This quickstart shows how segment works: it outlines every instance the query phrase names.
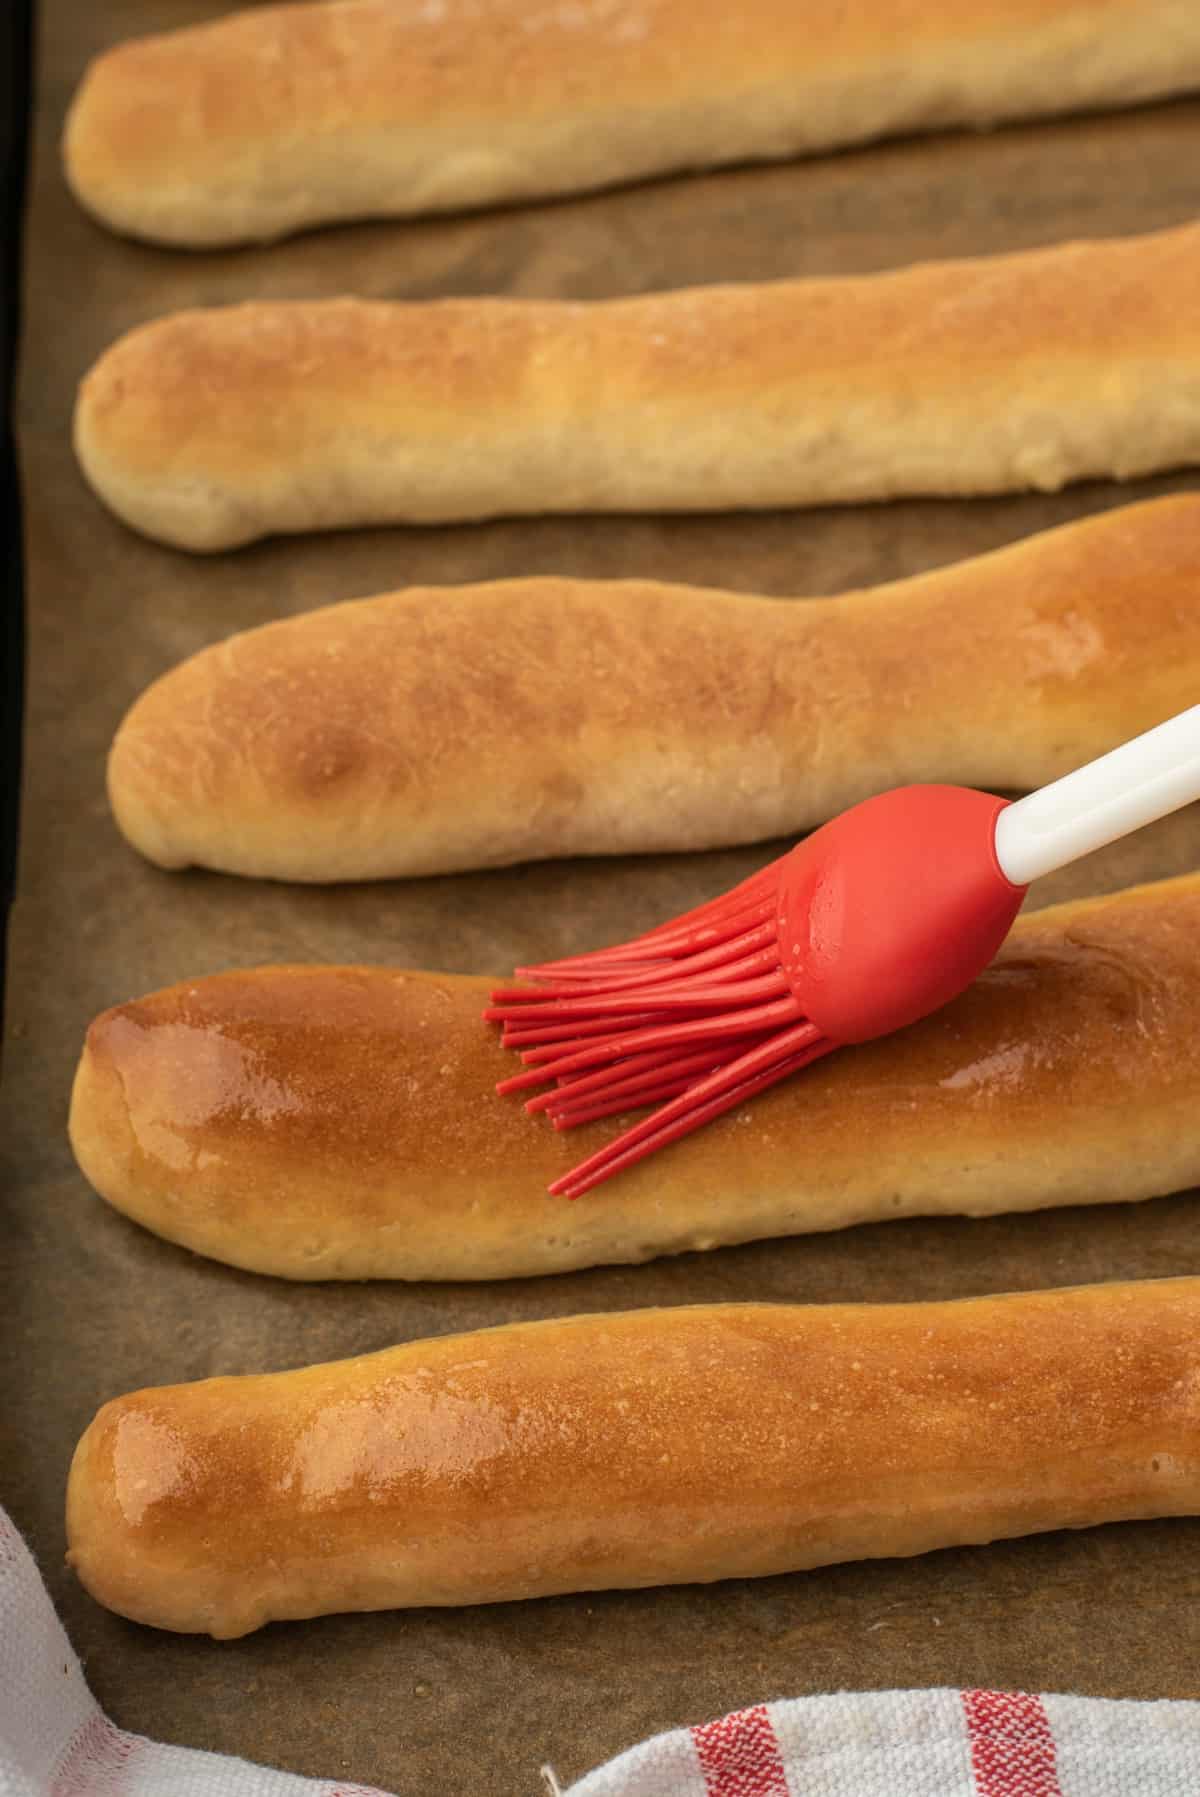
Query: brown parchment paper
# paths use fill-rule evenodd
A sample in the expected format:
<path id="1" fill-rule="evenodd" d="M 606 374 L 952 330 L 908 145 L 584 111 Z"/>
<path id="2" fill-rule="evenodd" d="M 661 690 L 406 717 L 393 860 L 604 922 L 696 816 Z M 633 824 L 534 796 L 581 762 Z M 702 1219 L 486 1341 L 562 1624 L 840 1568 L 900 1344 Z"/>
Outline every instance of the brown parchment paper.
<path id="1" fill-rule="evenodd" d="M 121 712 L 146 682 L 184 655 L 236 628 L 408 582 L 456 582 L 516 573 L 643 574 L 779 594 L 815 594 L 917 571 L 1134 497 L 1196 484 L 1195 475 L 1039 497 L 726 518 L 568 520 L 312 537 L 196 561 L 137 539 L 104 513 L 76 474 L 67 436 L 74 386 L 95 355 L 123 329 L 170 308 L 251 296 L 513 294 L 591 297 L 713 279 L 867 270 L 932 255 L 983 253 L 1089 234 L 1134 232 L 1188 219 L 1200 204 L 1200 101 L 978 136 L 908 142 L 810 163 L 665 182 L 606 196 L 455 220 L 331 230 L 267 249 L 198 256 L 113 240 L 76 210 L 61 180 L 56 144 L 66 103 L 88 56 L 121 37 L 219 14 L 213 0 L 44 0 L 20 421 L 28 537 L 31 653 L 27 785 L 3 1097 L 0 1497 L 28 1536 L 99 1699 L 125 1727 L 417 1797 L 534 1797 L 543 1759 L 567 1780 L 650 1732 L 774 1696 L 840 1688 L 963 1683 L 1142 1697 L 1200 1695 L 1200 1522 L 1137 1524 L 716 1588 L 573 1597 L 518 1606 L 336 1618 L 276 1627 L 232 1645 L 161 1635 L 104 1613 L 63 1568 L 62 1492 L 71 1448 L 100 1401 L 139 1385 L 299 1364 L 463 1327 L 598 1309 L 725 1299 L 906 1299 L 1200 1270 L 1195 1198 L 984 1221 L 909 1222 L 615 1270 L 485 1287 L 298 1287 L 239 1274 L 162 1244 L 101 1205 L 74 1170 L 63 1127 L 70 1079 L 86 1021 L 103 1006 L 185 976 L 275 959 L 364 960 L 478 972 L 626 934 L 724 887 L 773 851 L 549 866 L 399 885 L 308 890 L 152 871 L 121 844 L 105 812 L 102 757 Z M 1039 891 L 1043 901 L 1185 870 L 1200 862 L 1200 817 L 1187 813 Z"/>

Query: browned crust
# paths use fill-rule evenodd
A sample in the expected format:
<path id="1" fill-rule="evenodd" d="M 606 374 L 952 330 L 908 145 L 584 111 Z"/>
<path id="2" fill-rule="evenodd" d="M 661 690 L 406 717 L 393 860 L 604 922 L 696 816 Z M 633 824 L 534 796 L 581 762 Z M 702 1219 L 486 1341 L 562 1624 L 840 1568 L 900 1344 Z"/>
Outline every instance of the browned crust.
<path id="1" fill-rule="evenodd" d="M 105 1405 L 78 1445 L 67 1492 L 70 1557 L 84 1584 L 103 1604 L 160 1627 L 232 1637 L 274 1619 L 402 1605 L 487 1602 L 578 1590 L 751 1576 L 1124 1519 L 1194 1513 L 1200 1506 L 1200 1279 L 1179 1279 L 913 1305 L 778 1306 L 733 1304 L 567 1318 L 412 1343 L 371 1356 L 282 1374 L 221 1379 L 136 1393 Z"/>
<path id="2" fill-rule="evenodd" d="M 584 188 L 665 170 L 815 150 L 903 130 L 1124 103 L 1185 88 L 1200 79 L 1200 31 L 1186 0 L 974 0 L 862 0 L 855 6 L 798 7 L 793 0 L 745 0 L 737 9 L 711 0 L 418 0 L 402 9 L 383 0 L 343 0 L 343 4 L 262 6 L 207 24 L 127 42 L 94 59 L 71 108 L 63 143 L 67 175 L 80 201 L 117 229 L 185 245 L 236 242 L 341 217 L 423 211 Z"/>
<path id="3" fill-rule="evenodd" d="M 1077 243 L 969 261 L 930 263 L 880 275 L 710 287 L 595 303 L 494 299 L 393 303 L 348 299 L 250 304 L 177 314 L 134 329 L 103 355 L 80 386 L 74 437 L 85 474 L 103 499 L 130 525 L 182 547 L 211 551 L 284 531 L 544 512 L 727 509 L 1043 488 L 1098 474 L 1123 478 L 1200 459 L 1200 324 L 1192 301 L 1200 274 L 1200 225 L 1135 238 Z"/>
<path id="4" fill-rule="evenodd" d="M 171 1240 L 239 1266 L 294 1278 L 480 1279 L 541 1273 L 914 1214 L 982 1214 L 1074 1203 L 1139 1199 L 1200 1183 L 1199 875 L 1024 916 L 994 966 L 948 1009 L 893 1038 L 839 1053 L 575 1203 L 546 1196 L 546 1184 L 610 1135 L 615 1125 L 596 1124 L 562 1137 L 492 1090 L 514 1065 L 480 1017 L 487 980 L 362 968 L 269 968 L 193 981 L 107 1011 L 90 1028 L 74 1091 L 70 1134 L 82 1170 L 108 1201 Z"/>
<path id="5" fill-rule="evenodd" d="M 116 822 L 142 854 L 167 867 L 196 863 L 245 874 L 309 881 L 440 873 L 552 856 L 690 849 L 759 840 L 809 827 L 884 787 L 932 778 L 1009 791 L 1043 784 L 1192 703 L 1200 670 L 1200 496 L 1184 495 L 1113 511 L 914 579 L 834 601 L 790 605 L 645 581 L 514 580 L 449 589 L 421 589 L 335 606 L 238 635 L 195 656 L 161 678 L 132 707 L 114 740 L 107 777 Z"/>

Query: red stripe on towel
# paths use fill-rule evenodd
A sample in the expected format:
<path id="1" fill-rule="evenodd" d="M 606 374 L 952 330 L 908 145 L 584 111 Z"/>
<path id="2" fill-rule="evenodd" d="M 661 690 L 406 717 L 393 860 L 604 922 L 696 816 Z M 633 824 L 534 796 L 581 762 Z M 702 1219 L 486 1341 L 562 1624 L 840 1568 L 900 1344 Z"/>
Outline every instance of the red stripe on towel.
<path id="1" fill-rule="evenodd" d="M 706 1782 L 707 1797 L 788 1797 L 788 1787 L 781 1753 L 766 1705 L 759 1705 L 692 1729 L 692 1738 Z"/>
<path id="2" fill-rule="evenodd" d="M 126 1789 L 130 1763 L 147 1745 L 146 1741 L 121 1731 L 97 1709 L 69 1741 L 56 1769 L 50 1788 L 50 1797 L 117 1797 Z"/>
<path id="3" fill-rule="evenodd" d="M 1029 1694 L 968 1690 L 961 1694 L 966 1719 L 977 1797 L 1063 1797 L 1057 1773 L 1053 1733 L 1041 1698 Z"/>

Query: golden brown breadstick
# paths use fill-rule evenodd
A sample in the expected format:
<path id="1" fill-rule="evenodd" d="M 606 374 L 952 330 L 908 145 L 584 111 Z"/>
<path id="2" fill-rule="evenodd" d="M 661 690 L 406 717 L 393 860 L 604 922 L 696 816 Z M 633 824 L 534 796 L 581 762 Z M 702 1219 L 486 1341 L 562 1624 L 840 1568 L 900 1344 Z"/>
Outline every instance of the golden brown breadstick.
<path id="1" fill-rule="evenodd" d="M 1200 224 L 1140 237 L 1077 243 L 981 259 L 931 263 L 879 275 L 709 287 L 588 303 L 501 299 L 390 303 L 352 299 L 261 303 L 179 313 L 131 331 L 103 355 L 82 383 L 75 419 L 75 444 L 88 480 L 122 519 L 151 536 L 195 551 L 229 548 L 268 534 L 348 526 L 567 511 L 677 511 L 795 506 L 920 494 L 976 494 L 1033 488 L 1052 490 L 1087 476 L 1128 478 L 1200 460 Z"/>
<path id="2" fill-rule="evenodd" d="M 491 1602 L 573 1591 L 755 1576 L 1121 1520 L 1200 1512 L 1200 1280 L 1181 1278 L 947 1302 L 812 1306 L 737 1304 L 638 1311 L 511 1325 L 294 1371 L 145 1390 L 106 1404 L 83 1437 L 70 1470 L 67 1515 L 71 1562 L 93 1596 L 122 1614 L 160 1627 L 233 1638 L 271 1621 L 349 1610 Z"/>
<path id="3" fill-rule="evenodd" d="M 269 968 L 188 982 L 106 1012 L 92 1024 L 75 1083 L 69 1128 L 80 1167 L 99 1193 L 138 1222 L 187 1247 L 244 1268 L 296 1278 L 486 1279 L 530 1275 L 914 1215 L 992 1213 L 1144 1198 L 1200 1184 L 1200 875 L 1022 916 L 994 966 L 948 1008 L 895 1037 L 835 1054 L 576 1202 L 547 1196 L 546 1185 L 617 1131 L 617 1119 L 560 1134 L 492 1090 L 516 1065 L 480 1017 L 492 981 L 364 968 Z"/>
<path id="4" fill-rule="evenodd" d="M 945 780 L 1004 790 L 1039 786 L 1194 702 L 1200 672 L 1200 494 L 1128 507 L 914 579 L 839 600 L 786 604 L 642 581 L 514 580 L 472 587 L 418 590 L 332 607 L 235 636 L 167 673 L 132 707 L 112 746 L 108 786 L 117 823 L 140 852 L 167 868 L 193 863 L 249 875 L 322 881 L 436 873 L 555 856 L 691 849 L 762 839 L 812 826 L 871 793 L 906 781 Z"/>
<path id="5" fill-rule="evenodd" d="M 196 246 L 237 243 L 340 219 L 437 211 L 591 188 L 662 172 L 825 149 L 893 133 L 1130 103 L 1200 84 L 1200 18 L 1191 0 L 941 0 L 857 0 L 855 5 L 801 5 L 792 0 L 490 0 L 347 0 L 344 4 L 263 6 L 208 24 L 134 40 L 93 61 L 68 118 L 64 147 L 67 176 L 81 203 L 115 229 L 162 242 Z"/>

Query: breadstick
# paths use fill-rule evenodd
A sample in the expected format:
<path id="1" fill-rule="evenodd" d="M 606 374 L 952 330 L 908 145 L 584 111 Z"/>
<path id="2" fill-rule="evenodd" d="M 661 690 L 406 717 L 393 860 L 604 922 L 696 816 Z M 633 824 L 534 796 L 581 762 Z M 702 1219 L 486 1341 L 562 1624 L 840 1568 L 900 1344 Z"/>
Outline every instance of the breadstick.
<path id="1" fill-rule="evenodd" d="M 114 229 L 159 242 L 192 246 L 234 244 L 337 220 L 443 211 L 588 189 L 665 172 L 821 150 L 898 133 L 1131 103 L 1200 85 L 1200 19 L 1191 0 L 936 0 L 858 0 L 855 5 L 803 5 L 787 0 L 488 0 L 350 0 L 344 4 L 262 6 L 213 23 L 134 40 L 94 60 L 71 109 L 63 142 L 67 176 L 81 204 Z"/>
<path id="2" fill-rule="evenodd" d="M 884 275 L 717 286 L 592 303 L 497 299 L 394 303 L 350 299 L 257 303 L 180 313 L 134 329 L 105 353 L 82 383 L 75 418 L 75 445 L 88 480 L 119 517 L 148 535 L 190 550 L 222 550 L 277 532 L 532 513 L 708 510 L 808 505 L 925 494 L 964 495 L 1034 488 L 1051 491 L 1085 476 L 1128 478 L 1200 459 L 1200 225 L 1138 238 L 1073 244 L 978 260 L 924 264 Z"/>
<path id="3" fill-rule="evenodd" d="M 431 874 L 546 857 L 695 849 L 768 838 L 809 827 L 873 792 L 908 781 L 946 780 L 1007 791 L 1041 785 L 1194 702 L 1200 672 L 1200 494 L 1144 503 L 1049 532 L 983 557 L 843 599 L 792 604 L 651 583 L 534 579 L 401 593 L 332 607 L 238 635 L 168 672 L 132 707 L 111 748 L 108 789 L 118 826 L 144 855 L 165 868 L 197 864 L 248 875 L 311 881 Z"/>
<path id="4" fill-rule="evenodd" d="M 721 1304 L 518 1323 L 280 1374 L 221 1378 L 134 1393 L 105 1405 L 81 1440 L 71 1471 L 66 1508 L 71 1562 L 91 1594 L 119 1613 L 162 1628 L 236 1638 L 272 1620 L 395 1607 L 495 1602 L 567 1592 L 768 1575 L 856 1559 L 905 1556 L 1047 1530 L 1200 1512 L 1200 1278 L 1179 1278 L 945 1302 L 878 1305 Z"/>
<path id="5" fill-rule="evenodd" d="M 617 1131 L 616 1119 L 561 1134 L 492 1089 L 515 1065 L 480 1015 L 493 981 L 360 967 L 283 967 L 228 973 L 180 985 L 107 1011 L 91 1025 L 74 1086 L 69 1130 L 80 1169 L 108 1202 L 165 1238 L 245 1269 L 300 1279 L 474 1280 L 532 1275 L 915 1215 L 974 1215 L 1146 1198 L 1200 1184 L 1200 875 L 1024 915 L 992 968 L 952 1006 L 892 1038 L 839 1052 L 575 1202 L 547 1196 L 546 1185 Z"/>

